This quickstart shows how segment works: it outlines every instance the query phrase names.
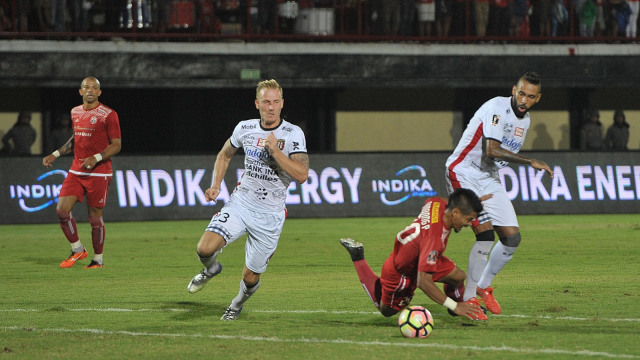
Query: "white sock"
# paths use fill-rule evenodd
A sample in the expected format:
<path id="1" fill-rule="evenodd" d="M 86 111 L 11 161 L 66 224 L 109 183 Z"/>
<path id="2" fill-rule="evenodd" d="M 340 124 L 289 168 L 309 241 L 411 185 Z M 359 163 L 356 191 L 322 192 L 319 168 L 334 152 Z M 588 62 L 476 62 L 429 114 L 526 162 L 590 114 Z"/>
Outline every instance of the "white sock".
<path id="1" fill-rule="evenodd" d="M 71 244 L 72 250 L 73 252 L 78 253 L 82 252 L 84 248 L 80 240 L 79 240 L 74 243 Z"/>
<path id="2" fill-rule="evenodd" d="M 216 251 L 214 254 L 209 257 L 203 257 L 198 254 L 199 259 L 204 266 L 208 275 L 210 275 L 215 273 L 219 270 L 220 264 L 217 260 L 217 257 L 220 251 Z"/>
<path id="3" fill-rule="evenodd" d="M 487 263 L 488 255 L 494 242 L 488 241 L 476 241 L 470 252 L 468 262 L 468 270 L 464 295 L 463 300 L 466 301 L 476 296 L 476 287 Z"/>
<path id="4" fill-rule="evenodd" d="M 94 254 L 93 259 L 93 261 L 95 261 L 100 264 L 103 264 L 103 254 Z"/>
<path id="5" fill-rule="evenodd" d="M 234 310 L 238 310 L 243 307 L 244 303 L 256 292 L 260 285 L 260 280 L 255 285 L 250 288 L 247 288 L 246 284 L 243 279 L 240 282 L 240 287 L 238 295 L 233 299 L 229 307 Z"/>
<path id="6" fill-rule="evenodd" d="M 479 288 L 485 289 L 490 286 L 494 278 L 512 258 L 515 251 L 516 251 L 517 247 L 508 247 L 504 245 L 498 240 L 491 253 L 488 263 L 478 283 Z"/>

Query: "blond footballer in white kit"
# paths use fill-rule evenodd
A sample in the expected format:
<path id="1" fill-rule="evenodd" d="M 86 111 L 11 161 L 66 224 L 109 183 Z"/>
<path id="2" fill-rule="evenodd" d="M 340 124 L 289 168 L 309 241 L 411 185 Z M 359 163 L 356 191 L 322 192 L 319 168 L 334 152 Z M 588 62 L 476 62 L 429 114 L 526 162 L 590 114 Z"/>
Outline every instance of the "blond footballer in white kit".
<path id="1" fill-rule="evenodd" d="M 305 136 L 300 128 L 280 118 L 280 113 L 284 104 L 282 88 L 275 80 L 264 80 L 257 85 L 255 104 L 260 113 L 260 119 L 245 120 L 238 124 L 218 155 L 214 167 L 214 177 L 212 186 L 204 192 L 207 201 L 215 201 L 220 191 L 220 187 L 230 160 L 237 150 L 242 147 L 245 153 L 245 170 L 238 185 L 220 212 L 214 215 L 197 245 L 198 256 L 205 268 L 194 276 L 187 288 L 190 293 L 194 293 L 202 289 L 207 282 L 222 271 L 222 265 L 216 260 L 222 248 L 230 244 L 245 234 L 248 234 L 245 249 L 245 264 L 239 292 L 226 310 L 221 320 L 236 320 L 240 314 L 244 304 L 260 285 L 260 275 L 266 270 L 268 261 L 276 249 L 286 216 L 285 202 L 288 186 L 294 180 L 301 184 L 307 180 L 309 168 Z"/>
<path id="2" fill-rule="evenodd" d="M 524 142 L 530 123 L 529 109 L 541 99 L 541 81 L 538 73 L 528 72 L 521 77 L 513 87 L 511 97 L 497 97 L 488 101 L 479 108 L 470 121 L 461 139 L 453 153 L 447 160 L 447 184 L 449 193 L 458 188 L 470 188 L 479 196 L 491 194 L 491 198 L 482 202 L 484 209 L 473 224 L 473 228 L 476 235 L 476 242 L 470 252 L 469 258 L 467 282 L 464 295 L 464 301 L 477 296 L 483 300 L 488 310 L 498 315 L 502 309 L 493 296 L 492 282 L 497 273 L 510 261 L 521 239 L 516 213 L 500 180 L 498 171 L 510 162 L 528 165 L 538 170 L 544 170 L 553 178 L 553 173 L 547 163 L 518 154 Z M 493 246 L 496 232 L 500 241 Z"/>

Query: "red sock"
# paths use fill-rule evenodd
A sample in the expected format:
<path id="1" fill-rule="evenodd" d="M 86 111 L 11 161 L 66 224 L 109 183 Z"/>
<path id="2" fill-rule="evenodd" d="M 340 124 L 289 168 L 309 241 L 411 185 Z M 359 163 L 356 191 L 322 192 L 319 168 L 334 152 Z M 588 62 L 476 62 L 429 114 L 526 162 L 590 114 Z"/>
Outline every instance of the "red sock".
<path id="1" fill-rule="evenodd" d="M 104 243 L 105 235 L 105 231 L 103 219 L 101 216 L 89 216 L 89 222 L 91 226 L 92 230 L 92 241 L 94 252 L 94 254 L 102 254 L 103 252 Z"/>
<path id="2" fill-rule="evenodd" d="M 368 295 L 371 299 L 376 307 L 376 308 L 380 309 L 381 291 L 381 286 L 380 279 L 372 270 L 365 259 L 353 262 L 359 277 L 361 283 Z"/>
<path id="3" fill-rule="evenodd" d="M 446 295 L 455 301 L 458 302 L 462 301 L 464 296 L 465 286 L 463 282 L 457 287 L 457 288 L 453 286 L 443 283 L 443 290 Z"/>
<path id="4" fill-rule="evenodd" d="M 77 226 L 75 220 L 70 212 L 60 210 L 56 210 L 56 212 L 60 222 L 60 226 L 63 232 L 67 239 L 71 243 L 76 243 L 79 239 L 77 231 Z"/>

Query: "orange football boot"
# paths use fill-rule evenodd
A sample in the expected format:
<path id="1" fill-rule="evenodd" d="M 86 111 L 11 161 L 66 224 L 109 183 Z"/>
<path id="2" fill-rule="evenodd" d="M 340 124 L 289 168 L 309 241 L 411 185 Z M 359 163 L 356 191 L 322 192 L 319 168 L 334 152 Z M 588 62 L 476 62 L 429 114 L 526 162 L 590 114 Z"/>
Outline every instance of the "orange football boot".
<path id="1" fill-rule="evenodd" d="M 93 260 L 92 260 L 89 265 L 85 266 L 84 269 L 91 269 L 100 268 L 104 268 L 104 264 L 101 264 Z"/>
<path id="2" fill-rule="evenodd" d="M 86 249 L 82 249 L 84 250 L 81 252 L 74 252 L 72 251 L 70 256 L 62 262 L 61 261 L 60 267 L 63 268 L 68 268 L 72 267 L 75 263 L 75 262 L 83 259 L 87 257 L 88 255 Z"/>
<path id="3" fill-rule="evenodd" d="M 482 299 L 487 309 L 494 314 L 501 314 L 501 308 L 499 304 L 495 299 L 493 295 L 493 288 L 489 286 L 485 289 L 478 287 L 476 291 L 478 296 Z"/>

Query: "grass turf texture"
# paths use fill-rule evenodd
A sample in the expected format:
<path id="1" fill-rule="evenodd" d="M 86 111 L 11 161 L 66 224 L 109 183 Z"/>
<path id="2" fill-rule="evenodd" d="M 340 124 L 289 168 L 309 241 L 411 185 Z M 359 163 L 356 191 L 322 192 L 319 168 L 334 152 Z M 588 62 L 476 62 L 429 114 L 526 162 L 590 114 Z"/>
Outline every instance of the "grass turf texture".
<path id="1" fill-rule="evenodd" d="M 106 223 L 105 269 L 84 270 L 92 255 L 89 224 L 78 223 L 81 239 L 91 255 L 68 270 L 57 267 L 68 254 L 69 247 L 58 225 L 0 225 L 0 359 L 168 359 L 231 358 L 254 359 L 355 359 L 422 358 L 455 359 L 471 357 L 478 359 L 640 359 L 640 287 L 636 284 L 640 276 L 640 220 L 637 215 L 520 216 L 523 241 L 512 261 L 494 280 L 495 294 L 504 309 L 500 316 L 491 315 L 485 324 L 448 316 L 444 307 L 436 304 L 419 291 L 411 304 L 425 306 L 434 314 L 435 330 L 428 339 L 404 339 L 397 328 L 397 316 L 386 318 L 378 314 L 362 288 L 349 257 L 338 241 L 342 237 L 352 237 L 364 243 L 366 258 L 376 273 L 391 250 L 395 234 L 411 222 L 411 218 L 288 219 L 279 247 L 262 279 L 262 287 L 247 303 L 239 320 L 230 323 L 218 320 L 231 300 L 237 294 L 244 258 L 244 239 L 227 247 L 219 257 L 225 270 L 197 294 L 187 294 L 186 285 L 201 268 L 194 249 L 207 221 Z M 450 238 L 447 254 L 466 272 L 467 256 L 475 238 L 467 228 Z"/>

